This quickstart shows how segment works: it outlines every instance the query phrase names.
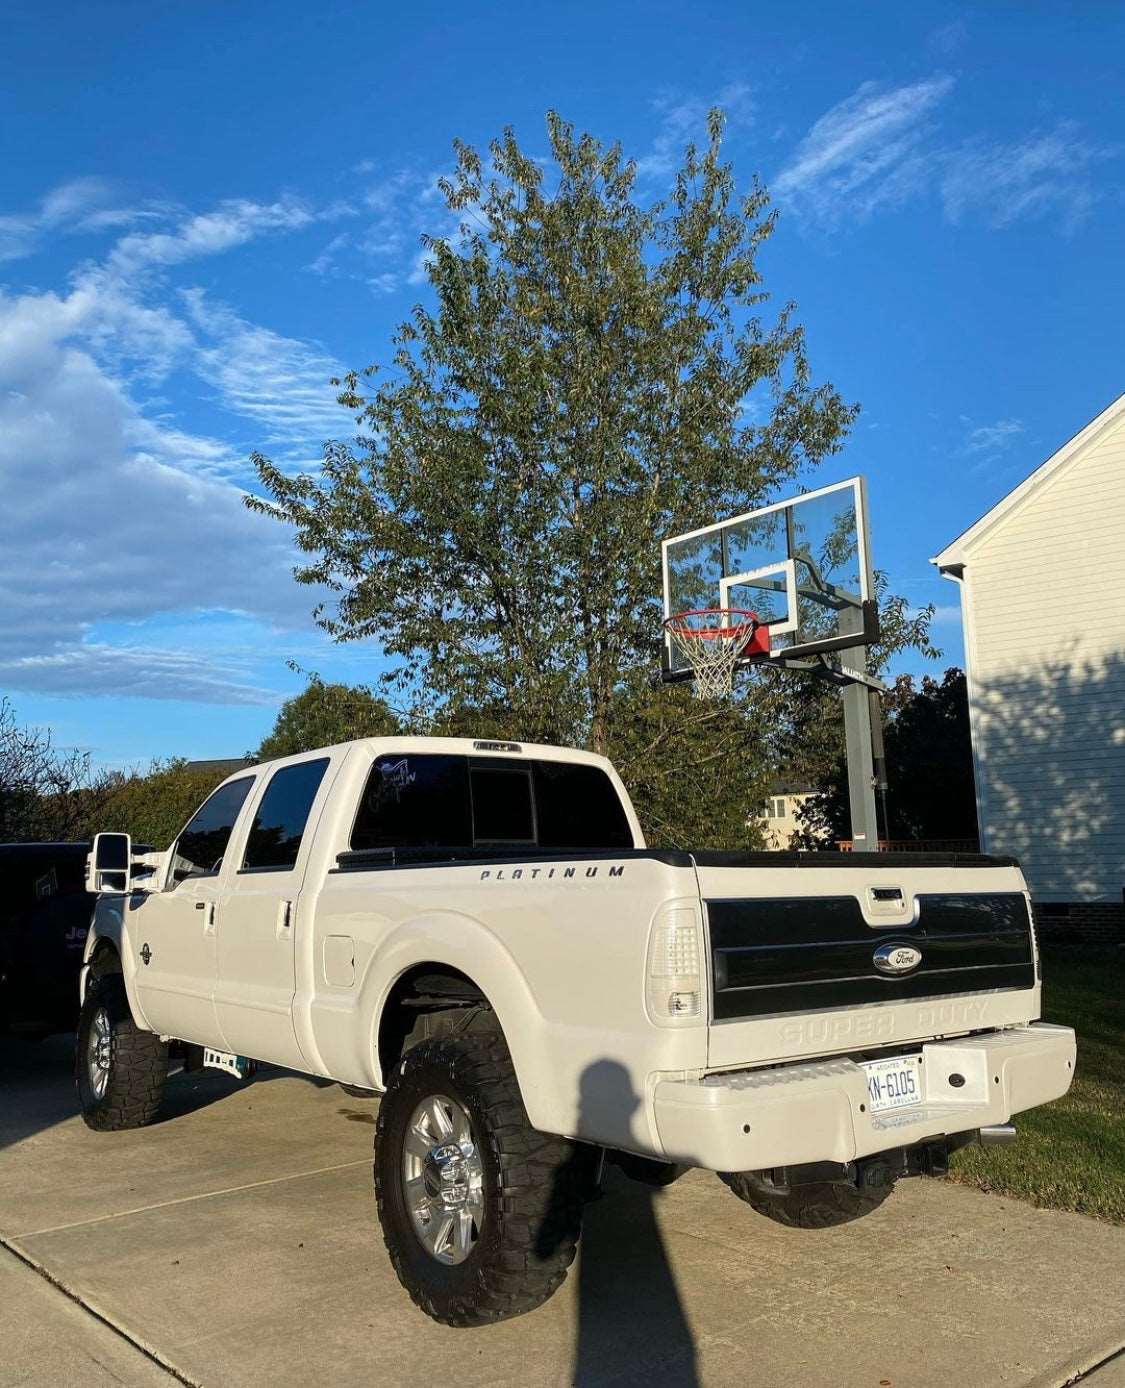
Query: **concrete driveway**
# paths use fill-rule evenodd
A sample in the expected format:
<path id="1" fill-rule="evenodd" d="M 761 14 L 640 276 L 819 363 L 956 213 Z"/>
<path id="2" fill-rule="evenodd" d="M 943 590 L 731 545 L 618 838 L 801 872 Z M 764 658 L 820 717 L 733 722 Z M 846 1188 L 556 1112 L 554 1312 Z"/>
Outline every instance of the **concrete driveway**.
<path id="1" fill-rule="evenodd" d="M 1125 1384 L 1125 1361 L 1107 1362 L 1125 1343 L 1125 1230 L 931 1181 L 910 1181 L 876 1214 L 852 1226 L 816 1233 L 785 1230 L 752 1213 L 710 1175 L 694 1172 L 659 1195 L 611 1173 L 604 1198 L 589 1208 L 581 1258 L 565 1287 L 543 1310 L 492 1328 L 452 1332 L 416 1312 L 389 1269 L 376 1224 L 369 1172 L 375 1102 L 350 1098 L 337 1087 L 272 1070 L 245 1087 L 217 1073 L 173 1080 L 167 1118 L 145 1131 L 95 1136 L 75 1117 L 68 1039 L 33 1046 L 0 1039 L 0 1385 L 189 1383 L 224 1388 L 258 1385 L 539 1384 L 796 1385 L 800 1388 L 945 1388 L 949 1384 L 1062 1386 L 1089 1370 L 1096 1388 Z"/>

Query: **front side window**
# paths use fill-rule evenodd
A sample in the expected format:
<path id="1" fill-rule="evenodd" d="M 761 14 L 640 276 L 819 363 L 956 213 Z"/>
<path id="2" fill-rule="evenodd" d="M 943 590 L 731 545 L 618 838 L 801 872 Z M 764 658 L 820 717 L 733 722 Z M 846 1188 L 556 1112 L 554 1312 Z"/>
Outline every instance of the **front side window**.
<path id="1" fill-rule="evenodd" d="M 291 869 L 295 865 L 312 805 L 329 763 L 328 757 L 280 768 L 271 778 L 256 812 L 248 837 L 242 871 Z"/>
<path id="2" fill-rule="evenodd" d="M 251 775 L 219 787 L 205 802 L 183 831 L 173 850 L 172 880 L 175 885 L 189 877 L 212 875 L 219 871 L 236 819 L 255 779 Z"/>

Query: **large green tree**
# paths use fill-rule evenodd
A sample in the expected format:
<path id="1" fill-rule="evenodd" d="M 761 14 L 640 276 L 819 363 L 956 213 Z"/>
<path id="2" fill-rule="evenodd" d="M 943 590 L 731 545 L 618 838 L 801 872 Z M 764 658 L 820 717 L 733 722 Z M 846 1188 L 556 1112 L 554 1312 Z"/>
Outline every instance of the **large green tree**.
<path id="1" fill-rule="evenodd" d="M 320 472 L 293 478 L 260 456 L 256 466 L 270 499 L 248 502 L 291 524 L 310 560 L 297 577 L 333 588 L 338 600 L 318 616 L 342 640 L 374 636 L 397 663 L 393 676 L 422 711 L 430 701 L 481 707 L 501 702 L 541 737 L 609 746 L 612 707 L 624 673 L 653 662 L 658 643 L 659 541 L 664 535 L 749 506 L 839 447 L 855 411 L 828 385 L 813 385 L 802 331 L 788 306 L 767 323 L 757 254 L 775 225 L 766 194 L 756 183 L 739 199 L 731 169 L 720 157 L 721 118 L 713 112 L 706 147 L 689 147 L 668 199 L 640 206 L 633 163 L 552 115 L 547 118 L 552 167 L 524 152 L 510 131 L 491 146 L 491 171 L 474 150 L 458 144 L 456 172 L 440 185 L 450 210 L 462 218 L 459 236 L 427 241 L 433 306 L 419 306 L 395 336 L 393 362 L 346 378 L 341 400 L 360 417 L 366 448 L 329 447 Z"/>

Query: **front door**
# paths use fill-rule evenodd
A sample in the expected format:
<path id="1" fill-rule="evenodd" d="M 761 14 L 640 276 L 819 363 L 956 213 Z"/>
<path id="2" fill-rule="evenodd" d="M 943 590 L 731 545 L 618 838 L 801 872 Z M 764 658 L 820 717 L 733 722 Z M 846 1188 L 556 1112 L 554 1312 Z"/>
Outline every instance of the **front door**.
<path id="1" fill-rule="evenodd" d="M 195 1043 L 222 1047 L 213 998 L 217 968 L 216 928 L 223 860 L 233 829 L 255 778 L 250 774 L 220 786 L 193 817 L 172 848 L 163 890 L 149 893 L 134 893 L 128 900 L 127 935 L 134 954 L 135 984 L 145 1022 L 155 1032 Z"/>
<path id="2" fill-rule="evenodd" d="M 297 913 L 312 831 L 328 788 L 330 759 L 322 755 L 279 767 L 268 781 L 245 831 L 238 863 L 224 876 L 225 889 L 218 908 L 216 1006 L 217 1019 L 229 1052 L 294 1068 L 308 1068 L 297 1041 L 292 1011 L 295 988 L 295 945 Z"/>

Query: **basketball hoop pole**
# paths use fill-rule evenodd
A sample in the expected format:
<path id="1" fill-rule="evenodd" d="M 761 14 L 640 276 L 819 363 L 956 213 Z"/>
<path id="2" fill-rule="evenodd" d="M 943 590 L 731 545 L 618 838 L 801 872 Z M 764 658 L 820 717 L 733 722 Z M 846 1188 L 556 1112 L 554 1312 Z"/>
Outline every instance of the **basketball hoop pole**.
<path id="1" fill-rule="evenodd" d="M 879 846 L 875 793 L 875 771 L 873 749 L 873 730 L 870 689 L 864 682 L 850 681 L 842 687 L 846 755 L 853 850 L 876 852 Z M 866 647 L 860 645 L 843 652 L 841 658 L 861 675 L 866 674 Z M 858 609 L 852 608 L 841 612 L 840 623 L 844 630 L 862 631 L 862 615 Z"/>

